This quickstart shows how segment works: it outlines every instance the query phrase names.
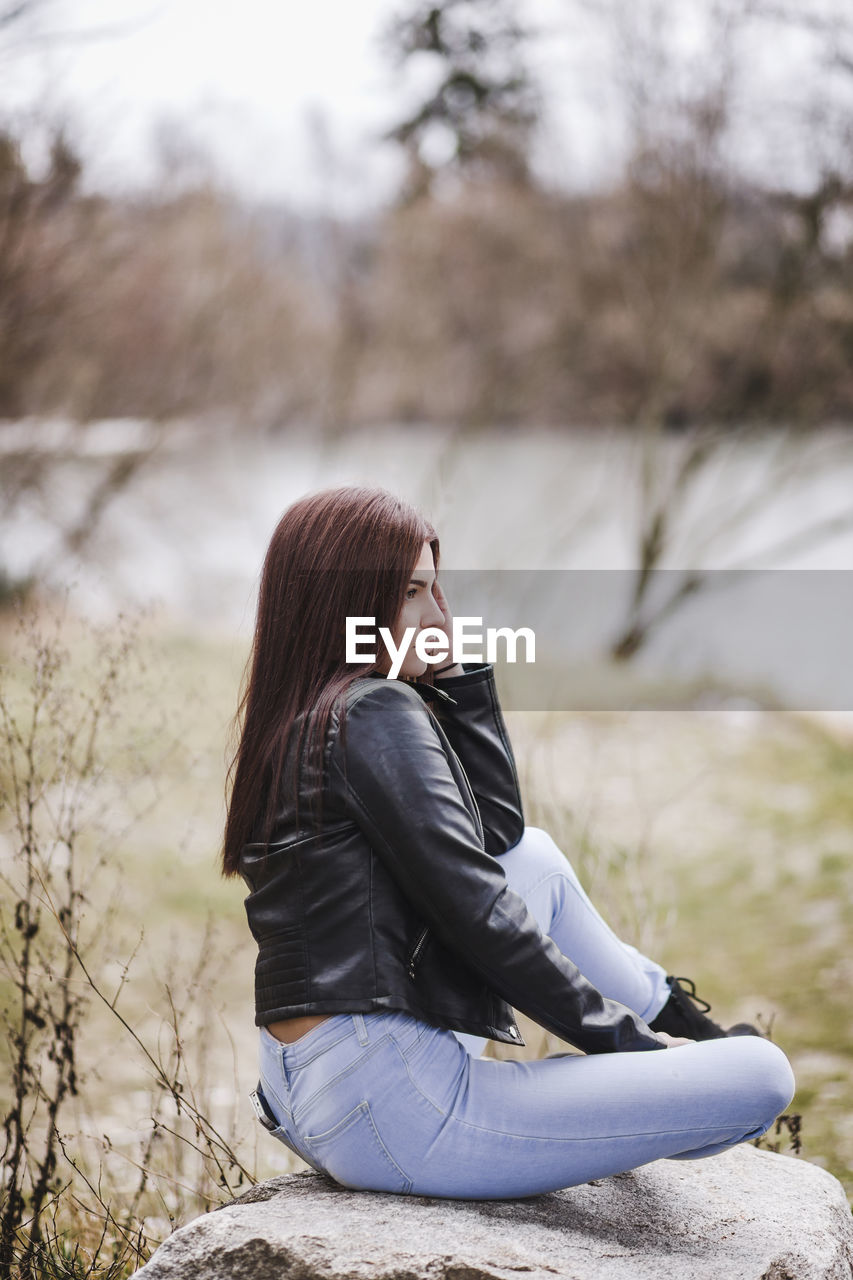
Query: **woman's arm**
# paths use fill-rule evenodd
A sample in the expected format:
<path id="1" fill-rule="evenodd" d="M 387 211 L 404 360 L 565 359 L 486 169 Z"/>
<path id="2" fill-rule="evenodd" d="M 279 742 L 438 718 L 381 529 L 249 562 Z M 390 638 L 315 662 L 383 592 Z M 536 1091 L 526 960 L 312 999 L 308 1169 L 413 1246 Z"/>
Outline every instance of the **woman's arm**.
<path id="1" fill-rule="evenodd" d="M 338 804 L 354 818 L 402 891 L 446 946 L 462 957 L 504 1000 L 565 1040 L 590 1053 L 663 1048 L 663 1042 L 628 1007 L 604 997 L 541 930 L 521 897 L 509 888 L 503 869 L 482 847 L 472 814 L 466 805 L 438 728 L 415 690 L 398 681 L 379 681 L 347 709 L 344 744 L 337 734 L 329 754 L 329 783 Z"/>
<path id="2" fill-rule="evenodd" d="M 454 700 L 449 702 L 442 699 L 433 709 L 448 739 L 464 768 L 476 800 L 483 826 L 486 851 L 494 855 L 503 854 L 521 839 L 525 826 L 521 795 L 515 760 L 498 698 L 493 663 L 457 663 L 449 666 L 445 663 L 445 670 L 434 677 L 436 685 Z M 436 577 L 433 589 L 435 600 L 443 614 L 443 629 L 448 639 L 448 649 L 453 631 L 453 614 L 440 582 Z"/>
<path id="3" fill-rule="evenodd" d="M 440 687 L 454 699 L 453 703 L 435 702 L 432 708 L 442 728 L 465 770 L 477 803 L 483 826 L 486 852 L 499 856 L 519 841 L 524 832 L 525 821 L 516 763 L 500 704 L 492 664 L 460 664 L 458 677 L 439 678 Z"/>

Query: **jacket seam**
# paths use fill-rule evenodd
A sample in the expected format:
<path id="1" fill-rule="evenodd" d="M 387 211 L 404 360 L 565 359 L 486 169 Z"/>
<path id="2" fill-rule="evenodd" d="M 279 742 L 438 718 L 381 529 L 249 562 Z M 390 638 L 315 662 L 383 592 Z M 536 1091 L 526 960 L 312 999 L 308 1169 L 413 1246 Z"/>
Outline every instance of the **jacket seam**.
<path id="1" fill-rule="evenodd" d="M 301 931 L 301 940 L 305 969 L 305 986 L 306 996 L 310 1001 L 312 990 L 312 979 L 310 957 L 310 949 L 307 944 L 307 938 L 306 931 L 303 924 Z M 305 899 L 302 859 L 298 856 L 295 860 L 299 887 L 300 905 L 300 920 L 305 921 Z"/>
<path id="2" fill-rule="evenodd" d="M 493 679 L 487 682 L 494 721 L 499 732 L 504 749 L 511 767 L 517 794 L 518 809 L 523 821 L 523 808 L 519 781 L 513 752 L 507 736 L 500 707 L 497 698 Z"/>
<path id="3" fill-rule="evenodd" d="M 337 704 L 332 711 L 328 728 L 326 745 L 324 750 L 323 773 L 322 785 L 327 789 L 331 780 L 331 769 L 333 749 L 341 734 L 341 713 Z M 345 692 L 345 709 L 347 718 L 352 709 L 381 682 L 365 678 L 364 687 L 354 688 L 355 681 Z M 418 706 L 431 722 L 437 723 L 437 719 L 431 709 L 417 693 L 414 689 L 410 689 L 404 696 L 414 700 L 414 705 Z M 382 683 L 408 689 L 407 685 L 398 681 L 387 680 Z M 346 778 L 339 766 L 339 773 L 346 783 Z"/>
<path id="4" fill-rule="evenodd" d="M 375 854 L 372 845 L 369 845 L 368 872 L 368 910 L 371 945 L 371 959 L 373 974 L 373 990 L 375 995 L 378 985 L 376 951 L 376 933 L 374 925 L 373 880 Z"/>

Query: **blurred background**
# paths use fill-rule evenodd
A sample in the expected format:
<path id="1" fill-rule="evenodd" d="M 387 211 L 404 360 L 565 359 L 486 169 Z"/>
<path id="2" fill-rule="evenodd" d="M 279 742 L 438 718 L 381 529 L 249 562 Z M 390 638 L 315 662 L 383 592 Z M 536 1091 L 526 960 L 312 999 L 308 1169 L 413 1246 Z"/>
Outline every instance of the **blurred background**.
<path id="1" fill-rule="evenodd" d="M 3 1082 L 6 1185 L 0 1259 L 51 1274 L 126 1274 L 173 1227 L 258 1178 L 299 1165 L 253 1121 L 252 944 L 236 887 L 216 879 L 229 732 L 248 651 L 259 568 L 276 520 L 296 496 L 337 483 L 380 483 L 417 503 L 438 527 L 447 570 L 621 571 L 622 603 L 567 648 L 573 692 L 548 711 L 506 703 L 530 821 L 552 832 L 615 928 L 697 983 L 719 1021 L 760 1020 L 792 1058 L 800 1088 L 787 1127 L 767 1140 L 831 1170 L 853 1192 L 853 901 L 853 700 L 848 664 L 853 625 L 853 16 L 844 0 L 369 0 L 293 5 L 264 0 L 0 0 L 0 649 L 2 653 L 2 1004 L 9 1044 Z M 802 620 L 813 617 L 806 584 L 821 581 L 839 613 L 808 626 L 780 669 L 715 641 L 719 620 L 747 607 L 720 589 L 726 573 L 787 574 Z M 559 1047 L 527 1023 L 528 1055 Z M 698 600 L 710 603 L 689 632 L 678 629 Z"/>

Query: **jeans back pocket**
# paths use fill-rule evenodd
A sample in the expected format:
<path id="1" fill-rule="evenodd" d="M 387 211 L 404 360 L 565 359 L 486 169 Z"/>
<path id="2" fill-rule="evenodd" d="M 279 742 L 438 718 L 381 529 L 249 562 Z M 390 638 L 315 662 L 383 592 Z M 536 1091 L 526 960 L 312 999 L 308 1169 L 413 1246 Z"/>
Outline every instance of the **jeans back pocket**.
<path id="1" fill-rule="evenodd" d="M 364 1099 L 332 1128 L 323 1133 L 303 1136 L 303 1142 L 325 1172 L 341 1185 L 349 1188 L 409 1194 L 413 1182 L 399 1166 L 390 1154 L 375 1125 L 369 1103 Z"/>

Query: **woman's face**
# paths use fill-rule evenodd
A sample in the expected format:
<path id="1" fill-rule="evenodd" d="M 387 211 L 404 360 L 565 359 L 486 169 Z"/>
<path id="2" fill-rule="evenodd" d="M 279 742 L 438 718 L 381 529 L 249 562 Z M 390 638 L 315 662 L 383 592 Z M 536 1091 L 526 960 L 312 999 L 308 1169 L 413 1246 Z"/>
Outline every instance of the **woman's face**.
<path id="1" fill-rule="evenodd" d="M 417 656 L 414 645 L 419 633 L 427 628 L 444 626 L 444 614 L 433 596 L 435 573 L 432 549 L 429 542 L 425 541 L 405 594 L 400 614 L 392 631 L 395 645 L 398 649 L 408 627 L 415 628 L 396 678 L 419 677 L 426 672 L 429 665 Z M 390 670 L 391 660 L 384 643 L 378 641 L 376 670 L 384 674 Z M 426 646 L 432 650 L 438 646 Z"/>

